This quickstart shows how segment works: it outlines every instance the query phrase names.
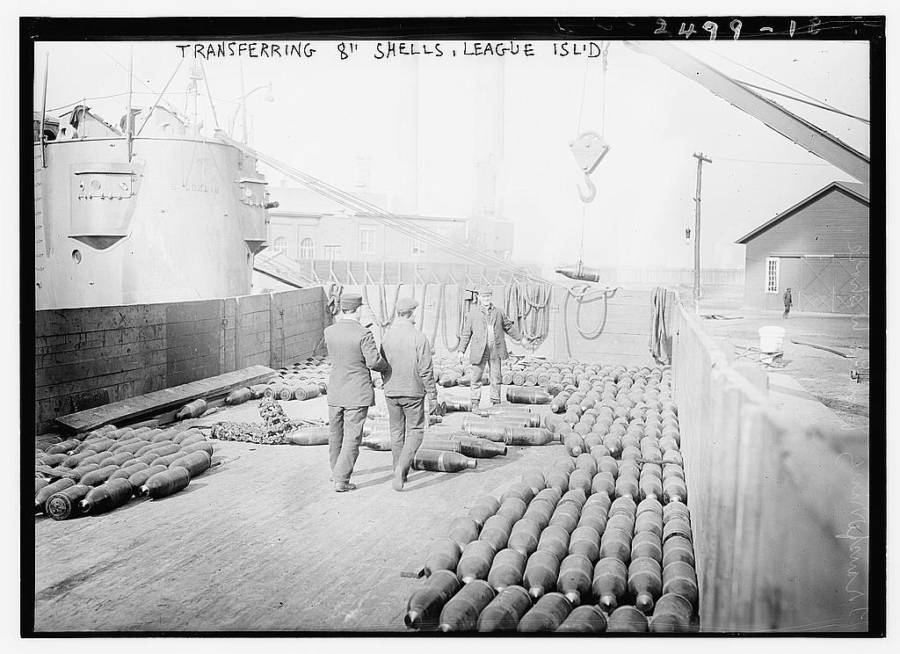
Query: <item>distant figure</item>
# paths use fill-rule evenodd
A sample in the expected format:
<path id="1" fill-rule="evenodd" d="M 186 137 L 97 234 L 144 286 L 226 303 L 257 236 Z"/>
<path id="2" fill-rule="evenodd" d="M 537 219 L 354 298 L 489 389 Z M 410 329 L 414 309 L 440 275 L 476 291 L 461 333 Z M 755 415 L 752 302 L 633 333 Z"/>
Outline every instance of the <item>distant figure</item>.
<path id="1" fill-rule="evenodd" d="M 389 418 L 393 464 L 393 488 L 398 491 L 402 490 L 416 453 L 422 443 L 426 419 L 426 399 L 429 413 L 434 413 L 438 407 L 436 386 L 433 373 L 431 347 L 427 336 L 416 328 L 413 315 L 418 304 L 413 298 L 400 298 L 397 303 L 397 317 L 384 334 L 382 340 L 382 353 L 387 362 L 387 370 L 382 373 L 384 394 Z"/>
<path id="2" fill-rule="evenodd" d="M 329 457 L 335 492 L 345 492 L 356 488 L 349 481 L 358 455 L 363 433 L 363 428 L 370 406 L 374 406 L 374 390 L 370 370 L 383 370 L 386 366 L 370 330 L 360 324 L 361 295 L 356 294 L 344 294 L 340 301 L 340 312 L 335 323 L 324 330 L 324 339 L 332 365 L 328 385 L 329 431 Z"/>
<path id="3" fill-rule="evenodd" d="M 787 288 L 783 296 L 784 308 L 783 318 L 786 319 L 788 318 L 790 311 L 792 307 L 792 299 L 791 288 Z"/>
<path id="4" fill-rule="evenodd" d="M 501 362 L 509 357 L 505 339 L 506 333 L 526 347 L 528 342 L 522 335 L 513 321 L 509 319 L 501 309 L 493 304 L 492 288 L 485 286 L 478 291 L 478 305 L 471 309 L 465 319 L 458 348 L 460 363 L 463 363 L 465 350 L 469 347 L 469 356 L 471 383 L 471 409 L 473 413 L 477 410 L 481 395 L 482 379 L 485 367 L 489 367 L 490 392 L 490 401 L 493 406 L 501 403 Z"/>

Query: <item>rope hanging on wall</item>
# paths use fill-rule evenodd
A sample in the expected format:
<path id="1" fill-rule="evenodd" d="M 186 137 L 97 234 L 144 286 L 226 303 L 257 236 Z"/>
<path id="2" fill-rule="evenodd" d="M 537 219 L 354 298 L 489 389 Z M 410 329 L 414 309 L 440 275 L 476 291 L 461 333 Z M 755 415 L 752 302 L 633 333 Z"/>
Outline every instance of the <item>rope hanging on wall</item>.
<path id="1" fill-rule="evenodd" d="M 549 334 L 550 322 L 550 303 L 552 296 L 552 286 L 548 284 L 540 284 L 532 282 L 525 282 L 525 301 L 528 307 L 523 318 L 523 334 L 532 341 L 534 348 L 542 344 Z"/>
<path id="2" fill-rule="evenodd" d="M 393 321 L 402 284 L 397 284 L 395 290 L 393 300 L 393 307 L 387 312 L 387 300 L 385 286 L 384 284 L 377 284 L 379 301 L 379 306 L 376 308 L 370 300 L 368 290 L 368 285 L 364 283 L 361 287 L 364 303 L 370 308 L 377 323 L 382 330 L 386 329 Z"/>
<path id="3" fill-rule="evenodd" d="M 575 318 L 575 326 L 580 336 L 587 340 L 593 340 L 599 337 L 605 328 L 608 314 L 608 300 L 615 296 L 620 287 L 609 287 L 591 291 L 591 285 L 586 283 L 579 283 L 568 288 L 562 307 L 563 319 L 563 329 L 565 337 L 567 356 L 572 357 L 569 334 L 568 323 L 569 312 L 568 307 L 571 298 L 576 298 L 577 304 Z M 596 329 L 586 330 L 581 324 L 581 310 L 583 305 L 603 299 L 603 315 Z"/>
<path id="4" fill-rule="evenodd" d="M 444 292 L 445 284 L 441 283 L 438 289 L 438 296 L 435 319 L 433 325 L 430 340 L 432 354 L 434 354 L 439 325 L 443 312 Z M 424 319 L 424 308 L 423 311 L 421 327 L 423 332 L 425 328 Z M 422 304 L 424 307 L 425 294 L 423 290 Z"/>
<path id="5" fill-rule="evenodd" d="M 456 313 L 456 343 L 451 346 L 449 342 L 447 331 L 449 314 L 446 305 L 447 303 L 446 294 L 442 302 L 440 310 L 443 315 L 442 341 L 448 352 L 456 352 L 459 347 L 461 339 L 460 333 L 465 317 L 466 312 L 468 307 L 463 294 L 459 289 L 462 288 L 457 284 Z"/>
<path id="6" fill-rule="evenodd" d="M 549 333 L 550 317 L 550 302 L 552 295 L 552 285 L 528 280 L 523 281 L 515 280 L 505 286 L 504 305 L 505 311 L 508 317 L 515 322 L 520 331 L 532 342 L 532 347 L 538 347 L 546 338 Z"/>

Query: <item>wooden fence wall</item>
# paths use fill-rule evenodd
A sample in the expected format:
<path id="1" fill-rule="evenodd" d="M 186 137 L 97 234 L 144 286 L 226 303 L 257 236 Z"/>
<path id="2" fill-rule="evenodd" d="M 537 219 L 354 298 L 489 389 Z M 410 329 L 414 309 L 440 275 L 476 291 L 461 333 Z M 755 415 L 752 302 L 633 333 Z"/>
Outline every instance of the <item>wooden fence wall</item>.
<path id="1" fill-rule="evenodd" d="M 580 308 L 572 296 L 566 303 L 567 288 L 555 286 L 551 305 L 550 334 L 545 351 L 548 357 L 557 360 L 575 359 L 587 363 L 594 363 L 633 366 L 653 365 L 649 348 L 651 306 L 651 292 L 646 290 L 631 290 L 619 289 L 605 300 L 599 295 L 592 301 L 583 303 Z M 586 332 L 600 331 L 594 338 L 584 338 L 578 330 L 578 325 Z"/>
<path id="2" fill-rule="evenodd" d="M 767 392 L 727 363 L 724 353 L 704 334 L 695 317 L 678 307 L 674 340 L 673 371 L 681 431 L 701 598 L 700 609 L 702 630 L 718 632 L 801 631 L 865 631 L 868 620 L 868 462 L 840 450 L 841 435 L 824 435 L 813 429 L 792 426 L 767 408 Z"/>
<path id="3" fill-rule="evenodd" d="M 277 367 L 311 356 L 321 342 L 323 329 L 330 322 L 321 287 L 286 292 L 202 301 L 35 311 L 35 432 L 50 430 L 55 417 L 257 364 Z"/>
<path id="4" fill-rule="evenodd" d="M 651 305 L 651 291 L 618 289 L 604 301 L 601 295 L 595 295 L 579 309 L 577 301 L 572 296 L 566 303 L 567 287 L 555 285 L 549 304 L 549 330 L 547 338 L 535 353 L 556 360 L 577 359 L 584 362 L 620 365 L 649 365 L 653 362 L 649 352 L 649 336 Z M 401 284 L 400 297 L 414 297 L 419 303 L 417 323 L 432 342 L 436 352 L 445 352 L 456 344 L 460 327 L 457 312 L 460 293 L 466 292 L 464 287 L 451 283 Z M 364 311 L 377 322 L 389 318 L 398 285 L 385 283 L 384 306 L 378 285 L 348 285 L 343 287 L 343 292 L 365 293 L 368 302 Z M 494 286 L 495 303 L 504 306 L 504 286 Z M 595 338 L 588 339 L 580 335 L 576 323 L 587 331 L 599 331 Z M 514 347 L 515 352 L 523 352 L 522 348 Z"/>

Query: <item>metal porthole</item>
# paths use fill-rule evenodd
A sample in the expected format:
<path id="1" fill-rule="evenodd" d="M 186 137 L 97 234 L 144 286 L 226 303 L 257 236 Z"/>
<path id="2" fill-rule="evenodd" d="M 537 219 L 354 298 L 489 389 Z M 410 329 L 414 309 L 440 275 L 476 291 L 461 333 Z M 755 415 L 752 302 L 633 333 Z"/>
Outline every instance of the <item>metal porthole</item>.
<path id="1" fill-rule="evenodd" d="M 76 250 L 73 250 L 71 255 L 73 260 L 76 264 L 80 264 L 82 260 L 82 256 L 80 251 L 78 249 L 74 249 Z"/>

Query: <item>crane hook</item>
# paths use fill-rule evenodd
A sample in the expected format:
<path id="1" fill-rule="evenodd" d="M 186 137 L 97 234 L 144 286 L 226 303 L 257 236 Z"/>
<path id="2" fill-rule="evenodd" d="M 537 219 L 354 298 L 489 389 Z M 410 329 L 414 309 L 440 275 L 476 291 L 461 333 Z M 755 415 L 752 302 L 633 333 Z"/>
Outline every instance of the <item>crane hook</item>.
<path id="1" fill-rule="evenodd" d="M 581 200 L 586 203 L 592 202 L 595 198 L 597 193 L 597 190 L 591 179 L 586 172 L 584 175 L 584 181 L 589 190 L 586 194 L 580 186 L 576 185 Z"/>

